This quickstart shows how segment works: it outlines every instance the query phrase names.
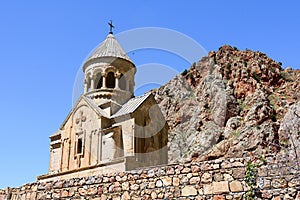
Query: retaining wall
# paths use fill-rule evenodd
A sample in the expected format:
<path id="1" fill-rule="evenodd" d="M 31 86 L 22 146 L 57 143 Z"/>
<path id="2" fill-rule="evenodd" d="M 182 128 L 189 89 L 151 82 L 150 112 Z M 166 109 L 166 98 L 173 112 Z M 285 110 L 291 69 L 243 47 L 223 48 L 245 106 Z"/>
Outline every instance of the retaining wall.
<path id="1" fill-rule="evenodd" d="M 252 190 L 246 182 L 246 171 L 249 175 L 249 168 L 247 168 L 247 163 L 250 158 L 234 158 L 230 159 L 218 159 L 210 161 L 200 162 L 190 162 L 183 164 L 173 164 L 165 166 L 160 166 L 152 168 L 145 168 L 138 170 L 128 172 L 93 176 L 82 178 L 76 178 L 65 180 L 59 180 L 43 183 L 36 182 L 24 185 L 19 188 L 8 188 L 0 191 L 0 200 L 8 199 L 15 200 L 54 199 L 89 199 L 93 200 L 108 199 L 199 199 L 211 199 L 215 200 L 230 199 L 245 199 L 243 196 L 247 191 Z M 296 159 L 290 160 L 286 157 L 279 158 L 274 156 L 267 156 L 266 163 L 256 167 L 257 172 L 256 181 L 257 195 L 256 199 L 300 199 L 300 185 L 299 164 Z"/>

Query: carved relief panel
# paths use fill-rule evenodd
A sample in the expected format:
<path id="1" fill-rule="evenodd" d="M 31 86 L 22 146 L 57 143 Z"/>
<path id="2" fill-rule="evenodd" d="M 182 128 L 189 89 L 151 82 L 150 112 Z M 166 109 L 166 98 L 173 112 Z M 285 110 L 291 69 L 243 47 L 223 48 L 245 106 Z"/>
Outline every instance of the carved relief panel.
<path id="1" fill-rule="evenodd" d="M 76 112 L 74 116 L 75 118 L 75 125 L 74 123 L 75 134 L 74 143 L 75 141 L 74 150 L 74 159 L 76 160 L 76 164 L 79 169 L 81 166 L 81 158 L 85 157 L 84 156 L 85 149 L 86 143 L 86 130 L 84 129 L 84 125 L 86 121 L 86 116 L 83 111 L 83 109 L 79 110 L 81 111 Z"/>

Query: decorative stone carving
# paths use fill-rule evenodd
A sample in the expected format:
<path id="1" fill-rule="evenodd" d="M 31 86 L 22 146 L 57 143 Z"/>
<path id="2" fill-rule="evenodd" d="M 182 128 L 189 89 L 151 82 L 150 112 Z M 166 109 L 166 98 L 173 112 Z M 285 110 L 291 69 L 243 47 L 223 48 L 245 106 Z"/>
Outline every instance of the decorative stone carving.
<path id="1" fill-rule="evenodd" d="M 78 133 L 83 131 L 83 124 L 86 120 L 86 117 L 83 113 L 83 111 L 80 111 L 80 113 L 78 117 L 76 118 L 75 119 L 76 132 Z"/>

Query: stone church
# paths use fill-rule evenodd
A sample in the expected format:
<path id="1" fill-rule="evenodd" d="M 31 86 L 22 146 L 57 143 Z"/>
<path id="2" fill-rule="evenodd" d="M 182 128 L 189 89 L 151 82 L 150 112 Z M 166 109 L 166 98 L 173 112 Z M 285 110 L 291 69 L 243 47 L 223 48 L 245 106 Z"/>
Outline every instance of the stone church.
<path id="1" fill-rule="evenodd" d="M 136 71 L 135 65 L 130 59 L 118 42 L 111 31 L 106 38 L 96 49 L 84 63 L 82 69 L 85 75 L 84 83 L 84 91 L 73 108 L 64 121 L 57 132 L 50 136 L 50 165 L 48 174 L 37 177 L 38 181 L 45 181 L 57 179 L 71 178 L 96 175 L 98 174 L 132 170 L 140 167 L 167 164 L 167 152 L 168 130 L 167 124 L 152 94 L 148 93 L 134 98 L 134 79 Z"/>

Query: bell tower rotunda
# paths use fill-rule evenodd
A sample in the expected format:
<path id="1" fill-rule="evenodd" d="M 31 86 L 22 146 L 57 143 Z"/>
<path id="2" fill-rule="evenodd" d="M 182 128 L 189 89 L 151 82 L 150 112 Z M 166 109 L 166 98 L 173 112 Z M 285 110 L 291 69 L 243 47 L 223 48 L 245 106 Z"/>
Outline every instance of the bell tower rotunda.
<path id="1" fill-rule="evenodd" d="M 134 76 L 136 72 L 136 68 L 133 62 L 132 62 L 114 36 L 112 30 L 112 23 L 111 26 L 111 30 L 106 38 L 94 51 L 88 58 L 85 62 L 83 66 L 83 71 L 85 75 L 84 84 L 84 91 L 85 95 L 89 97 L 99 104 L 110 99 L 117 103 L 122 104 L 126 102 L 134 96 Z"/>

